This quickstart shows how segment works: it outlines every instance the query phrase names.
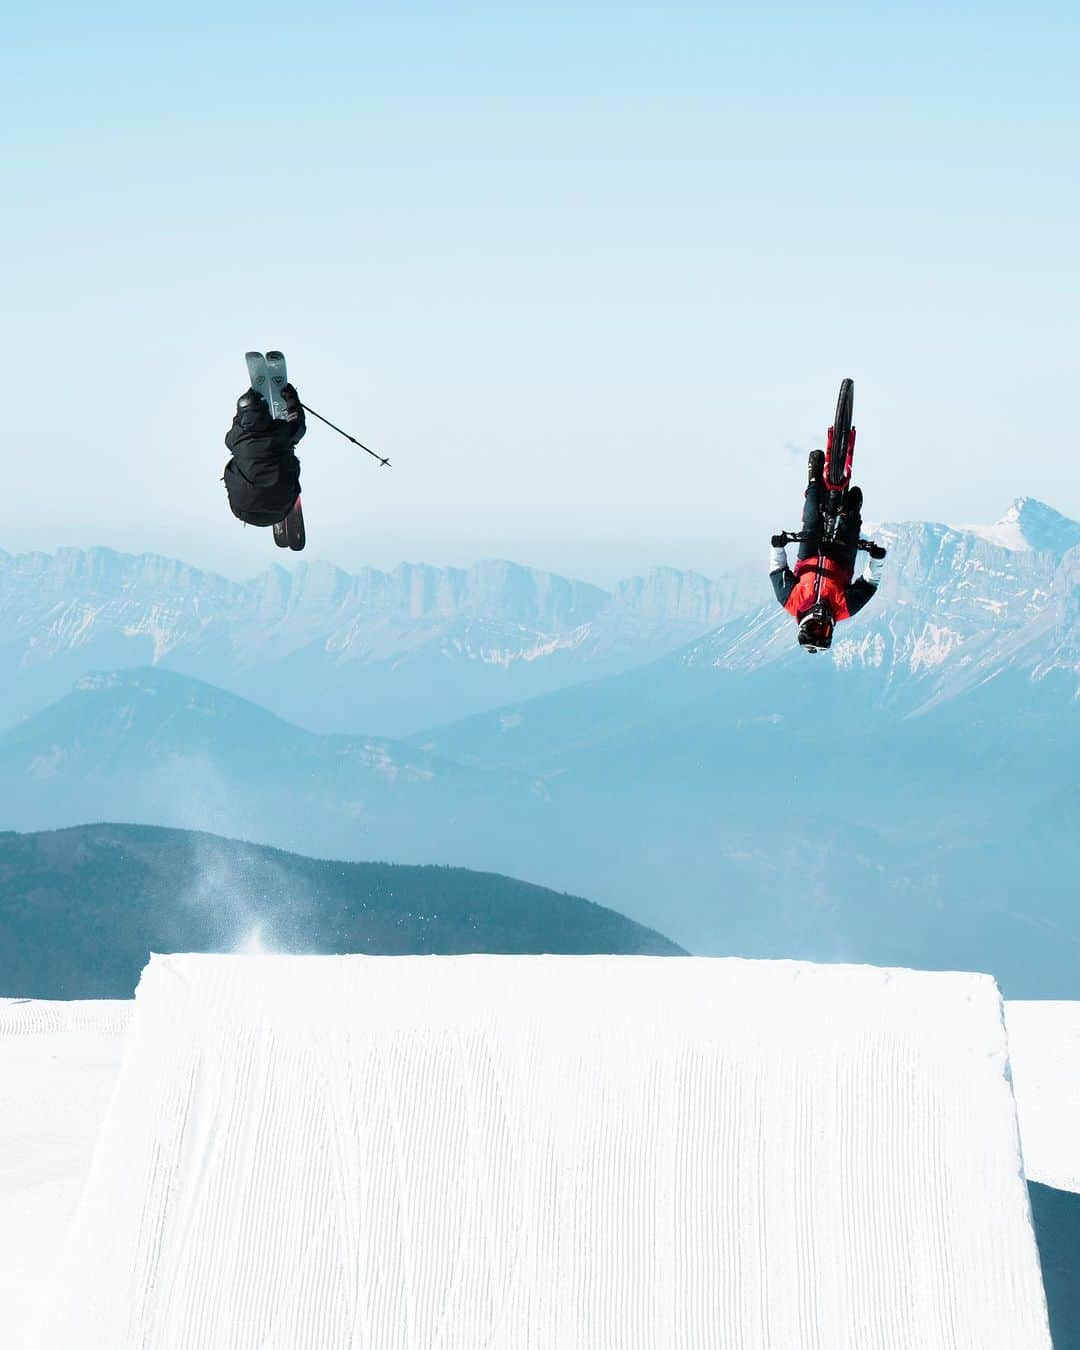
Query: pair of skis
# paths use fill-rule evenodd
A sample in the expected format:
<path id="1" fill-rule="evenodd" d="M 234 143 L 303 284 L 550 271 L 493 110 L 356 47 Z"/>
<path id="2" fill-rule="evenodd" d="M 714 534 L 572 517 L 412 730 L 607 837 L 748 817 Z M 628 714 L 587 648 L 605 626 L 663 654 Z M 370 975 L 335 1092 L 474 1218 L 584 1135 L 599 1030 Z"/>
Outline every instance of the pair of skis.
<path id="1" fill-rule="evenodd" d="M 249 351 L 245 356 L 251 387 L 267 401 L 274 420 L 290 420 L 282 390 L 288 381 L 285 355 L 280 351 L 265 352 Z M 300 551 L 305 547 L 306 535 L 301 500 L 299 495 L 287 517 L 273 526 L 274 543 L 279 547 Z"/>

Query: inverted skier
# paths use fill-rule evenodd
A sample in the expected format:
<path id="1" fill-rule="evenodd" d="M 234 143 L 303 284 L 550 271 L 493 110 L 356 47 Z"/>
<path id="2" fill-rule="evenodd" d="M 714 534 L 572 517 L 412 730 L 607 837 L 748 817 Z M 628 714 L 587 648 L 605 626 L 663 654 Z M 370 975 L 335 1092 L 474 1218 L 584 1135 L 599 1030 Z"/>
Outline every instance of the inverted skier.
<path id="1" fill-rule="evenodd" d="M 810 453 L 808 469 L 809 480 L 804 500 L 802 530 L 797 537 L 783 533 L 772 536 L 770 578 L 778 601 L 798 622 L 798 644 L 812 653 L 830 648 L 836 623 L 853 616 L 875 595 L 881 579 L 886 549 L 874 543 L 864 544 L 870 556 L 863 576 L 853 581 L 858 550 L 860 545 L 862 492 L 858 486 L 849 487 L 844 495 L 832 540 L 822 542 L 826 531 L 825 508 L 829 494 L 824 480 L 825 452 L 819 449 Z M 788 567 L 786 545 L 796 539 L 800 545 L 794 571 Z"/>
<path id="2" fill-rule="evenodd" d="M 293 451 L 306 432 L 305 414 L 296 390 L 290 383 L 280 390 L 288 414 L 285 419 L 274 420 L 266 399 L 252 387 L 240 396 L 232 425 L 225 437 L 225 444 L 232 456 L 225 467 L 224 478 L 230 507 L 234 515 L 247 524 L 263 527 L 277 525 L 286 520 L 300 497 L 300 461 Z"/>

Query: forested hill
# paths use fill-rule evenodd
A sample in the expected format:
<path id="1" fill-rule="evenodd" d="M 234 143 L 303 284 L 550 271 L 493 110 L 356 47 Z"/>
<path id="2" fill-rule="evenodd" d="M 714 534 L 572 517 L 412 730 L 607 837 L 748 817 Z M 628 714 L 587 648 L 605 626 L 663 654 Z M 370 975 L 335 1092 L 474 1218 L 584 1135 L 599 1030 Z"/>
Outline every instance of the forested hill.
<path id="1" fill-rule="evenodd" d="M 0 833 L 0 995 L 66 999 L 130 997 L 150 951 L 227 951 L 248 948 L 314 953 L 420 954 L 477 952 L 542 953 L 676 954 L 681 950 L 661 935 L 597 904 L 498 875 L 456 868 L 324 861 L 197 832 L 138 826 L 101 824 L 36 834 Z"/>

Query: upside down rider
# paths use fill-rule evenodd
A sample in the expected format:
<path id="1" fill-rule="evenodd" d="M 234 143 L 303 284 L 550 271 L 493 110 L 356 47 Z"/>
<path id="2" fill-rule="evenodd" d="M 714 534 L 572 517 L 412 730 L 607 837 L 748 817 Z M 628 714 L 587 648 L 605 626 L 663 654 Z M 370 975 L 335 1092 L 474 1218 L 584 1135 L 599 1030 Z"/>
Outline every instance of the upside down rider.
<path id="1" fill-rule="evenodd" d="M 225 443 L 232 456 L 225 467 L 224 478 L 230 507 L 234 515 L 247 524 L 263 527 L 276 525 L 288 516 L 300 494 L 300 463 L 294 450 L 306 431 L 306 418 L 296 390 L 290 383 L 282 388 L 282 400 L 286 409 L 286 418 L 275 420 L 266 399 L 252 387 L 239 398 L 232 425 L 225 438 Z"/>
<path id="2" fill-rule="evenodd" d="M 824 513 L 828 494 L 824 480 L 825 452 L 817 449 L 809 454 L 809 481 L 804 500 L 802 532 L 797 536 L 782 534 L 773 535 L 770 574 L 777 600 L 798 622 L 798 644 L 809 652 L 829 649 L 836 623 L 853 616 L 874 596 L 881 579 L 886 549 L 874 543 L 864 544 L 870 556 L 863 577 L 853 580 L 860 541 L 862 490 L 854 485 L 845 492 L 833 540 L 822 543 L 825 524 Z M 788 567 L 786 544 L 797 539 L 800 545 L 794 570 Z"/>

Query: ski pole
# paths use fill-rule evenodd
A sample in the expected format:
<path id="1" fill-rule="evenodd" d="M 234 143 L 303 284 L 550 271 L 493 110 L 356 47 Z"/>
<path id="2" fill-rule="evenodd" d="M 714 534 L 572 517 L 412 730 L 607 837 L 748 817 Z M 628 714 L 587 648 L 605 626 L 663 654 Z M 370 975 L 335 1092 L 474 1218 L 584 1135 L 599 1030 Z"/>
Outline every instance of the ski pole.
<path id="1" fill-rule="evenodd" d="M 317 418 L 346 439 L 360 448 L 379 461 L 380 465 L 392 467 L 388 458 L 382 456 L 359 441 L 322 415 L 307 405 L 300 403 L 301 407 L 308 413 Z"/>

